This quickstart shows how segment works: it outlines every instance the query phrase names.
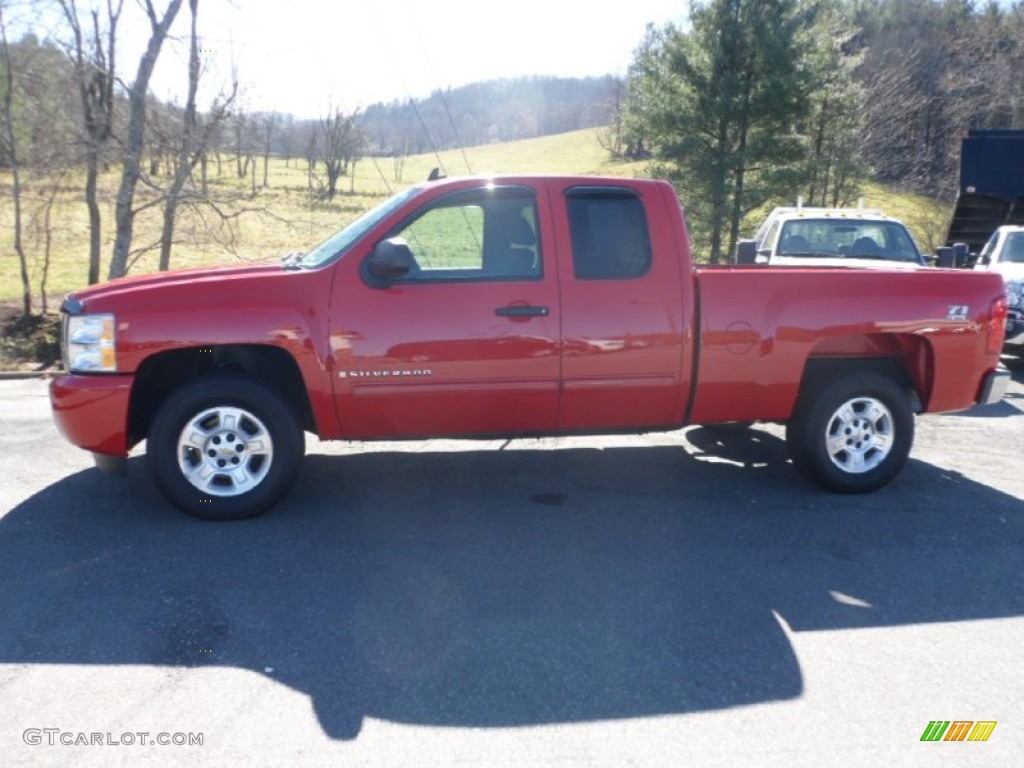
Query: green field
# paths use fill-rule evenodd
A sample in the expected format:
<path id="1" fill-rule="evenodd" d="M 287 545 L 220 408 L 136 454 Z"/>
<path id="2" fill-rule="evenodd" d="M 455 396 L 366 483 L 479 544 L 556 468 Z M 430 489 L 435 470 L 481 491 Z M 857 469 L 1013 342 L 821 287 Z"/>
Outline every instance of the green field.
<path id="1" fill-rule="evenodd" d="M 252 194 L 251 181 L 234 175 L 234 157 L 223 156 L 223 175 L 217 176 L 217 163 L 210 163 L 209 205 L 201 203 L 180 213 L 171 266 L 175 268 L 276 259 L 290 251 L 305 251 L 390 194 L 426 178 L 432 168 L 441 165 L 449 175 L 503 173 L 554 173 L 642 177 L 646 163 L 611 162 L 591 129 L 553 136 L 406 158 L 399 174 L 393 159 L 361 160 L 350 175 L 339 180 L 339 194 L 331 203 L 315 201 L 310 193 L 306 160 L 271 159 L 268 186 Z M 50 215 L 50 255 L 46 291 L 52 297 L 83 286 L 87 279 L 88 223 L 81 188 L 84 179 L 70 173 L 61 181 Z M 865 206 L 881 208 L 905 221 L 924 250 L 931 251 L 942 241 L 949 210 L 923 197 L 899 194 L 875 184 L 865 187 Z M 24 178 L 25 249 L 31 265 L 35 310 L 39 310 L 39 296 L 47 239 L 43 204 L 52 192 L 52 179 Z M 3 239 L 0 263 L 0 301 L 7 303 L 21 299 L 21 284 L 11 236 L 13 217 L 9 176 L 0 176 L 4 196 L 0 199 Z M 152 248 L 160 231 L 159 207 L 141 213 L 136 222 L 134 247 L 140 249 L 130 269 L 133 275 L 157 270 L 157 251 Z M 114 168 L 102 178 L 104 240 L 104 276 L 112 247 L 114 200 L 120 171 Z M 223 221 L 220 214 L 240 213 L 237 217 Z M 260 159 L 256 181 L 262 181 L 262 163 Z M 146 201 L 141 185 L 137 205 Z"/>

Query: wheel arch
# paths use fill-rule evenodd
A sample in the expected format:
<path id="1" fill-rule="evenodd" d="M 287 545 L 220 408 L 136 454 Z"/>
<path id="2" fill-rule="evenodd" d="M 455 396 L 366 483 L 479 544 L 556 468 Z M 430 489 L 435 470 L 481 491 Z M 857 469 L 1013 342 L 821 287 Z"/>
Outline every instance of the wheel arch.
<path id="1" fill-rule="evenodd" d="M 143 361 L 135 376 L 130 399 L 128 423 L 129 445 L 133 445 L 147 437 L 155 414 L 167 397 L 181 386 L 202 376 L 221 371 L 234 371 L 252 377 L 278 393 L 292 408 L 303 430 L 316 432 L 316 423 L 306 386 L 296 360 L 285 350 L 272 345 L 250 344 L 231 344 L 227 345 L 182 348 L 154 354 Z"/>
<path id="2" fill-rule="evenodd" d="M 927 340 L 908 334 L 862 334 L 824 340 L 813 347 L 806 361 L 798 391 L 798 396 L 812 386 L 829 380 L 862 372 L 875 372 L 887 376 L 910 394 L 914 400 L 914 410 L 919 411 L 925 408 L 931 395 L 934 365 L 932 348 Z"/>

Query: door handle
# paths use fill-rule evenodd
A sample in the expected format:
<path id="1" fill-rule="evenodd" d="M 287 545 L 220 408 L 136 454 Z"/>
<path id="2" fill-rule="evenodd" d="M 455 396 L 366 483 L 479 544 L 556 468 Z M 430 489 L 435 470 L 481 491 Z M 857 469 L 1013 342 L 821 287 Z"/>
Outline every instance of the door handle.
<path id="1" fill-rule="evenodd" d="M 500 307 L 495 310 L 495 315 L 506 317 L 522 317 L 545 316 L 549 315 L 549 308 L 541 306 L 531 306 L 515 305 L 513 306 Z"/>

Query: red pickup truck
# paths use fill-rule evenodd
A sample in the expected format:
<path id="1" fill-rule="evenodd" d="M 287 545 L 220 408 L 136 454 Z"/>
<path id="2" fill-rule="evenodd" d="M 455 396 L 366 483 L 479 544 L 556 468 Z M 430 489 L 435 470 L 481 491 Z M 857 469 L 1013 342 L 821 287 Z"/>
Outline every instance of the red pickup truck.
<path id="1" fill-rule="evenodd" d="M 57 425 L 70 442 L 94 452 L 101 468 L 117 468 L 144 438 L 153 478 L 170 501 L 191 514 L 214 519 L 242 518 L 264 511 L 282 496 L 299 472 L 306 430 L 328 440 L 518 436 L 670 430 L 691 424 L 764 420 L 787 423 L 787 442 L 794 464 L 821 484 L 839 492 L 864 492 L 883 486 L 900 471 L 912 446 L 915 411 L 955 411 L 1002 398 L 1009 375 L 998 363 L 1008 309 L 1000 276 L 949 270 L 896 271 L 831 268 L 695 267 L 681 207 L 672 186 L 660 181 L 581 177 L 511 177 L 441 179 L 414 186 L 388 200 L 312 250 L 279 263 L 133 277 L 70 294 L 63 304 L 65 373 L 52 381 L 51 399 Z"/>

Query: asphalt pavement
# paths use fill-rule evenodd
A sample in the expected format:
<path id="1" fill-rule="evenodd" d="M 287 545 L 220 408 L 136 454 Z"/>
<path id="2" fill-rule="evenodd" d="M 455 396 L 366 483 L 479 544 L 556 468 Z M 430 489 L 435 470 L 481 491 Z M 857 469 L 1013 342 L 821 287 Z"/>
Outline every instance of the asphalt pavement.
<path id="1" fill-rule="evenodd" d="M 211 765 L 480 766 L 1020 766 L 1024 751 L 1024 361 L 1009 360 L 1016 377 L 1004 402 L 962 414 L 920 417 L 912 461 L 892 485 L 866 496 L 833 496 L 808 483 L 788 464 L 780 426 L 724 434 L 701 428 L 632 437 L 359 444 L 307 442 L 307 459 L 296 487 L 277 508 L 255 520 L 219 524 L 190 519 L 164 501 L 149 478 L 143 450 L 133 452 L 126 477 L 105 475 L 57 434 L 50 418 L 45 381 L 0 381 L 0 765 L 11 766 Z M 987 741 L 921 742 L 922 733 L 935 721 L 996 721 Z"/>

